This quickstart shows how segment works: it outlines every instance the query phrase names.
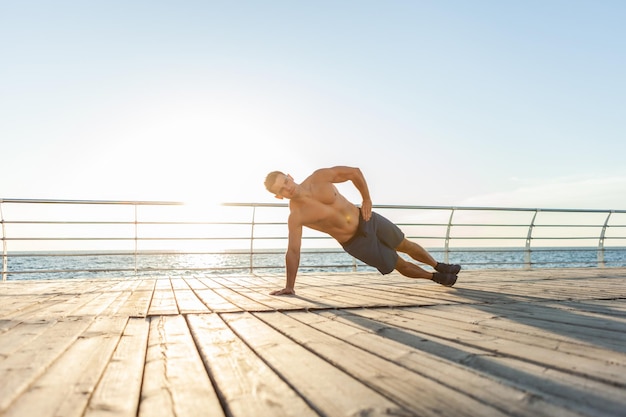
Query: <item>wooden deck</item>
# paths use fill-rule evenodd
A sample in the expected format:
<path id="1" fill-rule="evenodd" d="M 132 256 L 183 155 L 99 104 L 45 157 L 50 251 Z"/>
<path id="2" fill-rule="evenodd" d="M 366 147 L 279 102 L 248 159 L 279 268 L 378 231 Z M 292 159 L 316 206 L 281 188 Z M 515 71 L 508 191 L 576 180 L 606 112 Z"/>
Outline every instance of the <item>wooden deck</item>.
<path id="1" fill-rule="evenodd" d="M 626 416 L 626 269 L 569 269 L 565 270 L 463 271 L 455 288 L 446 288 L 430 282 L 366 273 L 300 275 L 298 279 L 298 297 L 271 297 L 268 292 L 283 286 L 282 275 L 196 276 L 192 278 L 60 280 L 0 283 L 0 416 L 300 416 L 547 416 Z"/>

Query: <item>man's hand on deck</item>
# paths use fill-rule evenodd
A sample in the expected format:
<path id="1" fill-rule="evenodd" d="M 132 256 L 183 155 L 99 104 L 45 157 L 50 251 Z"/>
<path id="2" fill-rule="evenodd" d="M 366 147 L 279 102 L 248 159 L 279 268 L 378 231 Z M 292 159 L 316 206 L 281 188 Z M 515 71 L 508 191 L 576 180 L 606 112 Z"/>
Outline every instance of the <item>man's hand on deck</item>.
<path id="1" fill-rule="evenodd" d="M 270 294 L 271 295 L 275 295 L 279 296 L 282 295 L 294 295 L 296 294 L 294 289 L 282 288 L 284 289 L 272 291 Z"/>

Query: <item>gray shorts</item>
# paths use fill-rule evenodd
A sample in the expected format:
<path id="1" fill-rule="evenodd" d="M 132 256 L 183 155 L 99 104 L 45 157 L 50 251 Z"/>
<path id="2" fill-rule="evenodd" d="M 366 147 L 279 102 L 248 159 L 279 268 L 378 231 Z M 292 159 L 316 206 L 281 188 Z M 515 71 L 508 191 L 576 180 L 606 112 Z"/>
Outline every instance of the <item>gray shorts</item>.
<path id="1" fill-rule="evenodd" d="M 369 221 L 365 221 L 360 214 L 359 219 L 359 223 L 357 231 L 353 237 L 341 245 L 346 252 L 370 266 L 377 268 L 381 274 L 389 274 L 394 270 L 399 255 L 397 253 L 395 248 L 401 243 L 405 236 L 403 232 L 393 223 L 384 217 L 376 213 L 372 212 L 372 216 Z"/>

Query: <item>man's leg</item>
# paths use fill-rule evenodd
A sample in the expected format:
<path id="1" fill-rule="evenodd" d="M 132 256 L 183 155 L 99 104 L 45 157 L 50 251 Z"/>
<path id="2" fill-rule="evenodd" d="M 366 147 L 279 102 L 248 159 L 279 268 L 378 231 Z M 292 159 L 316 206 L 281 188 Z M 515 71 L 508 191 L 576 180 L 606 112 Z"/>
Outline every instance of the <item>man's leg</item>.
<path id="1" fill-rule="evenodd" d="M 437 264 L 437 261 L 422 247 L 420 245 L 405 238 L 396 248 L 397 251 L 405 253 L 414 259 L 418 261 L 428 265 L 434 268 Z"/>
<path id="2" fill-rule="evenodd" d="M 408 254 L 412 258 L 420 262 L 424 263 L 433 267 L 438 272 L 430 273 L 418 266 L 412 263 L 405 261 L 399 256 L 396 266 L 396 270 L 405 276 L 413 278 L 423 278 L 432 280 L 446 286 L 453 286 L 457 279 L 457 275 L 461 268 L 461 265 L 453 265 L 438 263 L 424 248 L 417 244 L 408 240 L 405 237 L 395 250 Z"/>
<path id="3" fill-rule="evenodd" d="M 455 275 L 459 273 L 461 269 L 461 265 L 451 264 L 439 263 L 422 247 L 418 244 L 410 241 L 405 238 L 398 246 L 396 250 L 407 254 L 412 258 L 418 261 L 426 264 L 434 268 L 437 272 L 446 273 L 451 273 Z"/>
<path id="4" fill-rule="evenodd" d="M 402 257 L 399 256 L 395 266 L 396 270 L 403 275 L 410 278 L 420 278 L 432 280 L 442 285 L 451 287 L 457 282 L 457 275 L 450 273 L 443 273 L 437 272 L 431 273 L 426 271 L 417 265 L 413 263 L 405 261 Z"/>
<path id="5" fill-rule="evenodd" d="M 414 278 L 433 279 L 433 273 L 428 272 L 417 265 L 413 263 L 405 261 L 402 257 L 398 257 L 395 268 L 399 273 L 405 276 L 410 278 Z"/>

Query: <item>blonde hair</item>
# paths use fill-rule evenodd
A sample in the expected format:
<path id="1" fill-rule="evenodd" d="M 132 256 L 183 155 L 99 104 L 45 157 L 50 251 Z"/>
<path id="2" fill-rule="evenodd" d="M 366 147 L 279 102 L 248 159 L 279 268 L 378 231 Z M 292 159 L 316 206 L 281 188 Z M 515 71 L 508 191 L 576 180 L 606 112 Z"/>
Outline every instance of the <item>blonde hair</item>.
<path id="1" fill-rule="evenodd" d="M 276 180 L 276 178 L 280 175 L 285 175 L 283 172 L 279 171 L 271 171 L 266 177 L 264 184 L 266 188 L 269 192 L 272 192 L 271 187 L 275 184 Z"/>

